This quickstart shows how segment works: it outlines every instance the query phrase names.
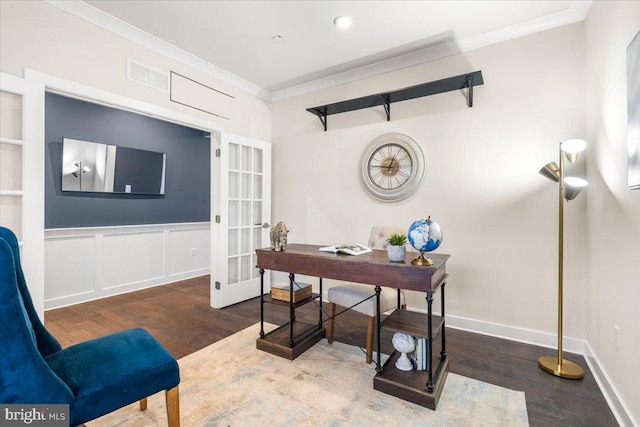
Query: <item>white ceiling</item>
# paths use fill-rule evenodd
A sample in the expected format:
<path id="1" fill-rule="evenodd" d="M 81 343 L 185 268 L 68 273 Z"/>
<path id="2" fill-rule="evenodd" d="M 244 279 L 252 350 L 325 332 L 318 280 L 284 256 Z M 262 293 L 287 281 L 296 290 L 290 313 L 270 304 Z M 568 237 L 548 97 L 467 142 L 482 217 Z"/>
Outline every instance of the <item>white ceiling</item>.
<path id="1" fill-rule="evenodd" d="M 54 0 L 48 2 L 129 37 L 172 56 L 189 57 L 200 69 L 207 68 L 231 83 L 269 99 L 282 99 L 302 93 L 426 61 L 585 19 L 592 1 L 563 0 L 457 1 L 239 1 L 171 0 L 158 1 L 138 0 L 87 0 L 70 8 Z M 340 15 L 349 15 L 354 21 L 349 29 L 340 29 L 333 25 L 333 19 Z"/>

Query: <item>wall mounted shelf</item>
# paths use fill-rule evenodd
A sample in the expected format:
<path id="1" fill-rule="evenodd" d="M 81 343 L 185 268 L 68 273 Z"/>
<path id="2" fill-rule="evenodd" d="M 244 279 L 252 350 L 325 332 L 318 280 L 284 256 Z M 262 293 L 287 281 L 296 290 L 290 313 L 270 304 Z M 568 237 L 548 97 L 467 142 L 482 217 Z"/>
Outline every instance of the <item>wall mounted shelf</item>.
<path id="1" fill-rule="evenodd" d="M 468 88 L 468 107 L 473 107 L 473 87 L 484 84 L 481 71 L 474 72 L 460 75 L 392 91 L 362 97 L 330 104 L 309 108 L 306 110 L 319 117 L 325 131 L 327 130 L 327 116 L 382 105 L 385 110 L 387 121 L 390 121 L 391 107 L 392 103 L 428 96 L 461 89 Z"/>

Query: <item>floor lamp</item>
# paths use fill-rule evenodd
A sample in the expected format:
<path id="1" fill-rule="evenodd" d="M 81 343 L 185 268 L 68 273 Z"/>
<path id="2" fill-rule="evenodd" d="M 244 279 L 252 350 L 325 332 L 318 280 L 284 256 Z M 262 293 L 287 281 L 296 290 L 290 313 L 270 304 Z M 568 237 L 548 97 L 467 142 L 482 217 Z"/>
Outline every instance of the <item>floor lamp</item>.
<path id="1" fill-rule="evenodd" d="M 572 163 L 576 162 L 586 147 L 586 143 L 582 140 L 572 139 L 559 144 L 559 166 L 554 162 L 548 163 L 540 170 L 540 174 L 559 184 L 559 224 L 558 247 L 558 342 L 557 357 L 549 356 L 543 356 L 538 359 L 538 366 L 549 373 L 563 378 L 576 379 L 583 379 L 583 369 L 578 365 L 562 358 L 563 340 L 563 233 L 564 201 L 572 201 L 587 184 L 585 180 L 578 178 L 564 176 L 564 169 L 565 159 Z"/>

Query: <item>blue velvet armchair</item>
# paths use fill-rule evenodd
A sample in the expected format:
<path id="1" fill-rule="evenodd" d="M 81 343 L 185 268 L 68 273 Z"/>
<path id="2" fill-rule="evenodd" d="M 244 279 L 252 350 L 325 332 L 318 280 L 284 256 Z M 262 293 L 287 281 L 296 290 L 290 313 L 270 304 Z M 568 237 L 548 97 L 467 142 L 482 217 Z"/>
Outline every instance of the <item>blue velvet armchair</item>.
<path id="1" fill-rule="evenodd" d="M 94 419 L 139 400 L 141 410 L 146 410 L 147 397 L 165 389 L 168 422 L 169 427 L 179 426 L 179 369 L 176 360 L 159 342 L 143 329 L 132 329 L 84 342 L 62 349 L 59 343 L 46 329 L 38 317 L 26 284 L 20 262 L 18 243 L 15 235 L 6 228 L 0 226 L 0 324 L 0 403 L 41 404 L 69 404 L 70 425 L 75 426 Z"/>

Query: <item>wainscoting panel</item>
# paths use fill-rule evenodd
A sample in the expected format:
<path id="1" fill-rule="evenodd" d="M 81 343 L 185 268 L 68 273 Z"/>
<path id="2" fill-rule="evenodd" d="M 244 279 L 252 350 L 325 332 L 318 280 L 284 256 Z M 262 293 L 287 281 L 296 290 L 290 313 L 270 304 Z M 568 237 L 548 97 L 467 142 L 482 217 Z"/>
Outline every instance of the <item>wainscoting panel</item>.
<path id="1" fill-rule="evenodd" d="M 204 233 L 200 230 L 173 230 L 169 232 L 170 247 L 169 276 L 173 277 L 193 271 L 204 270 L 209 269 L 211 260 L 210 251 L 210 239 L 208 233 Z"/>
<path id="2" fill-rule="evenodd" d="M 104 274 L 104 289 L 110 289 L 123 286 L 128 286 L 145 281 L 162 279 L 163 275 L 164 244 L 163 244 L 163 231 L 153 232 L 132 232 L 124 234 L 113 234 L 104 236 L 104 264 L 113 268 L 106 268 Z"/>
<path id="3" fill-rule="evenodd" d="M 210 273 L 210 223 L 186 223 L 182 224 L 171 224 L 63 229 L 45 230 L 45 309 L 51 309 L 177 281 Z"/>
<path id="4" fill-rule="evenodd" d="M 95 236 L 79 236 L 81 237 L 57 238 L 47 239 L 45 243 L 45 287 L 44 292 L 45 302 L 63 299 L 68 296 L 75 296 L 93 300 L 95 292 Z"/>

